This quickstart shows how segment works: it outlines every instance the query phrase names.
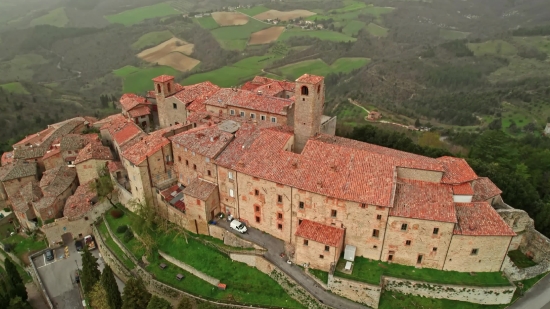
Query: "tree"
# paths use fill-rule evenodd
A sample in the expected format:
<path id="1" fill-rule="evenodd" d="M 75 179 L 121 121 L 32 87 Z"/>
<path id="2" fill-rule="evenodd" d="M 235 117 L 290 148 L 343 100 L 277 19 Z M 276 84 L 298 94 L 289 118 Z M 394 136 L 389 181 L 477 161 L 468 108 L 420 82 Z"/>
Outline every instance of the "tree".
<path id="1" fill-rule="evenodd" d="M 9 294 L 11 299 L 19 296 L 24 303 L 28 298 L 28 297 L 25 285 L 15 265 L 9 258 L 6 258 L 4 262 L 5 269 L 7 274 L 7 285 Z"/>
<path id="2" fill-rule="evenodd" d="M 421 126 L 420 120 L 417 118 L 414 124 L 415 127 L 418 128 Z"/>
<path id="3" fill-rule="evenodd" d="M 123 302 L 122 309 L 147 309 L 147 306 L 152 295 L 147 291 L 143 282 L 139 276 L 138 278 L 132 277 L 127 282 L 123 292 Z"/>
<path id="4" fill-rule="evenodd" d="M 92 255 L 86 246 L 84 246 L 82 258 L 82 265 L 81 280 L 84 291 L 86 294 L 92 291 L 94 286 L 100 279 L 101 274 L 98 268 L 97 258 Z"/>
<path id="5" fill-rule="evenodd" d="M 112 270 L 109 265 L 105 265 L 105 267 L 101 276 L 100 281 L 103 288 L 107 294 L 107 300 L 109 305 L 111 309 L 119 309 L 122 305 L 122 300 L 120 292 Z"/>
<path id="6" fill-rule="evenodd" d="M 92 290 L 89 295 L 91 307 L 95 309 L 112 309 L 109 304 L 108 301 L 108 294 L 106 290 L 100 282 L 98 282 L 93 286 Z M 121 307 L 116 307 L 119 308 Z"/>
<path id="7" fill-rule="evenodd" d="M 108 172 L 107 167 L 103 167 L 105 168 L 98 170 L 99 178 L 95 181 L 90 182 L 90 189 L 97 194 L 100 201 L 107 199 L 112 206 L 116 208 L 116 206 L 112 200 L 112 195 L 114 190 L 114 186 L 111 178 Z"/>
<path id="8" fill-rule="evenodd" d="M 192 309 L 192 306 L 190 301 L 189 298 L 183 297 L 178 306 L 176 309 Z"/>
<path id="9" fill-rule="evenodd" d="M 25 301 L 21 299 L 22 298 L 18 296 L 16 297 L 11 299 L 8 307 L 6 308 L 9 309 L 32 309 L 32 307 Z"/>
<path id="10" fill-rule="evenodd" d="M 146 309 L 172 309 L 172 305 L 166 300 L 162 298 L 156 296 L 152 296 L 150 300 Z"/>

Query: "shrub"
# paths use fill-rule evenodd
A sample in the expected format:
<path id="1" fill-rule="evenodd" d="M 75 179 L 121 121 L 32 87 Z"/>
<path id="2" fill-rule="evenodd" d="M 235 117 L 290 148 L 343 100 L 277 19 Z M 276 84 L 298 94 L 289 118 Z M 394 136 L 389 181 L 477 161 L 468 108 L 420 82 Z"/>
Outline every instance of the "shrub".
<path id="1" fill-rule="evenodd" d="M 3 209 L 5 212 L 11 212 L 11 209 L 8 207 L 7 207 Z"/>
<path id="2" fill-rule="evenodd" d="M 8 253 L 11 252 L 14 247 L 14 245 L 9 243 L 5 243 L 4 246 L 4 251 Z"/>
<path id="3" fill-rule="evenodd" d="M 117 219 L 123 216 L 124 215 L 123 211 L 118 209 L 114 209 L 113 211 L 112 209 L 110 213 L 113 218 Z"/>
<path id="4" fill-rule="evenodd" d="M 128 230 L 128 226 L 126 225 L 121 225 L 123 226 L 119 226 L 116 230 L 117 233 L 124 233 Z"/>
<path id="5" fill-rule="evenodd" d="M 124 236 L 123 237 L 123 241 L 127 243 L 128 242 L 134 238 L 134 235 L 132 231 L 128 228 L 125 232 Z"/>

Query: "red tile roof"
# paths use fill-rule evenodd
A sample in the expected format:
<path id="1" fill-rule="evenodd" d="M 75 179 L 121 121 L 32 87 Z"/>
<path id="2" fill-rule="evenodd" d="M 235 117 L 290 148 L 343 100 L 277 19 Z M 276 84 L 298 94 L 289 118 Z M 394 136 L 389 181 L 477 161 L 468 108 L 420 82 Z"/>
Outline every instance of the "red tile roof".
<path id="1" fill-rule="evenodd" d="M 155 82 L 166 82 L 174 79 L 174 76 L 165 75 L 161 75 L 161 76 L 156 77 L 152 79 Z"/>
<path id="2" fill-rule="evenodd" d="M 142 104 L 148 105 L 150 104 L 145 97 L 140 96 L 132 93 L 127 93 L 123 95 L 122 96 L 119 101 L 124 111 L 129 111 Z"/>
<path id="3" fill-rule="evenodd" d="M 160 192 L 160 194 L 164 197 L 165 201 L 174 207 L 182 211 L 185 211 L 185 203 L 182 201 L 183 197 L 179 199 L 174 202 L 173 200 L 184 190 L 184 187 L 177 184 L 167 189 Z"/>
<path id="4" fill-rule="evenodd" d="M 397 182 L 394 207 L 390 210 L 390 215 L 393 216 L 436 221 L 457 223 L 453 200 L 453 192 L 449 186 L 438 183 L 425 182 L 405 179 L 398 179 Z"/>
<path id="5" fill-rule="evenodd" d="M 180 124 L 163 129 L 159 130 L 152 133 L 141 138 L 134 144 L 123 151 L 122 156 L 123 157 L 135 165 L 142 163 L 147 157 L 152 155 L 160 150 L 164 146 L 170 143 L 170 140 L 163 135 L 174 130 L 180 129 L 184 126 Z"/>
<path id="6" fill-rule="evenodd" d="M 120 170 L 124 169 L 122 162 L 118 161 L 110 161 L 107 166 L 110 173 L 113 173 Z"/>
<path id="7" fill-rule="evenodd" d="M 26 136 L 25 138 L 18 142 L 12 145 L 15 146 L 13 147 L 24 145 L 26 144 L 39 145 L 49 136 L 56 130 L 53 126 L 49 126 L 46 129 L 34 134 Z"/>
<path id="8" fill-rule="evenodd" d="M 14 155 L 13 151 L 9 152 L 4 152 L 2 155 L 0 162 L 0 166 L 4 166 L 5 165 L 13 162 L 14 160 Z"/>
<path id="9" fill-rule="evenodd" d="M 139 106 L 129 111 L 129 114 L 131 118 L 134 118 L 151 114 L 150 108 L 147 106 Z"/>
<path id="10" fill-rule="evenodd" d="M 253 91 L 257 93 L 260 92 L 265 96 L 274 96 L 284 91 L 283 87 L 278 83 L 280 82 L 274 82 L 264 85 L 260 86 Z"/>
<path id="11" fill-rule="evenodd" d="M 221 130 L 215 125 L 209 126 L 205 125 L 176 135 L 170 138 L 172 141 L 175 147 L 183 148 L 190 152 L 194 152 L 200 155 L 213 159 L 229 144 L 233 137 L 232 134 Z"/>
<path id="12" fill-rule="evenodd" d="M 120 146 L 124 145 L 127 142 L 131 140 L 144 133 L 141 128 L 134 123 L 132 122 L 126 122 L 123 127 L 118 130 L 113 134 L 113 138 L 116 143 Z"/>
<path id="13" fill-rule="evenodd" d="M 241 86 L 241 89 L 244 90 L 252 91 L 262 85 L 260 84 L 256 84 L 251 81 L 247 82 Z"/>
<path id="14" fill-rule="evenodd" d="M 94 123 L 94 127 L 98 127 L 102 130 L 109 129 L 111 125 L 114 125 L 115 123 L 126 122 L 128 121 L 122 114 L 118 113 L 119 114 L 111 115 Z"/>
<path id="15" fill-rule="evenodd" d="M 187 110 L 191 112 L 195 112 L 206 111 L 206 106 L 204 103 L 206 100 L 206 98 L 203 98 L 195 100 L 192 103 L 187 106 Z"/>
<path id="16" fill-rule="evenodd" d="M 456 203 L 455 206 L 458 219 L 458 224 L 456 224 L 453 234 L 458 235 L 485 236 L 514 236 L 516 235 L 510 227 L 495 210 L 487 202 L 479 202 L 475 203 Z"/>
<path id="17" fill-rule="evenodd" d="M 214 94 L 207 100 L 205 102 L 206 105 L 225 107 L 229 106 L 270 113 L 275 114 L 286 115 L 288 107 L 293 104 L 293 100 L 263 95 L 265 94 L 260 95 L 255 92 L 248 91 L 240 89 L 233 90 L 233 89 L 226 88 L 220 90 Z"/>
<path id="18" fill-rule="evenodd" d="M 316 84 L 324 80 L 324 77 L 320 76 L 312 75 L 308 74 L 304 74 L 296 80 L 296 82 L 314 84 Z"/>
<path id="19" fill-rule="evenodd" d="M 74 194 L 67 199 L 63 213 L 64 216 L 70 219 L 74 218 L 78 218 L 82 216 L 92 209 L 93 205 L 97 198 L 97 194 L 91 189 L 91 182 L 95 180 L 93 180 L 87 183 L 82 184 L 77 188 Z"/>
<path id="20" fill-rule="evenodd" d="M 462 184 L 456 185 L 452 185 L 453 194 L 456 195 L 473 195 L 474 193 L 474 191 L 470 183 L 464 183 Z"/>
<path id="21" fill-rule="evenodd" d="M 465 160 L 461 158 L 451 157 L 445 156 L 436 159 L 442 164 L 445 171 L 441 181 L 442 183 L 453 184 L 458 184 L 462 183 L 469 182 L 478 178 L 478 177 Z"/>
<path id="22" fill-rule="evenodd" d="M 79 152 L 75 160 L 75 164 L 79 164 L 83 162 L 87 161 L 91 159 L 100 160 L 113 160 L 113 156 L 109 147 L 104 146 L 99 142 L 91 142 Z"/>
<path id="23" fill-rule="evenodd" d="M 331 226 L 304 219 L 297 229 L 295 235 L 300 237 L 334 247 L 339 247 L 342 243 L 344 235 L 344 229 Z"/>
<path id="24" fill-rule="evenodd" d="M 205 99 L 220 89 L 219 87 L 215 85 L 208 81 L 188 86 L 184 86 L 183 89 L 171 96 L 176 98 L 183 103 L 187 104 L 199 99 Z"/>
<path id="25" fill-rule="evenodd" d="M 202 200 L 207 200 L 218 187 L 216 184 L 200 179 L 195 179 L 182 191 L 184 195 L 186 195 Z"/>
<path id="26" fill-rule="evenodd" d="M 502 192 L 489 178 L 485 177 L 480 177 L 472 182 L 472 185 L 474 193 L 472 200 L 475 202 L 480 201 L 485 201 L 489 199 L 502 193 Z"/>

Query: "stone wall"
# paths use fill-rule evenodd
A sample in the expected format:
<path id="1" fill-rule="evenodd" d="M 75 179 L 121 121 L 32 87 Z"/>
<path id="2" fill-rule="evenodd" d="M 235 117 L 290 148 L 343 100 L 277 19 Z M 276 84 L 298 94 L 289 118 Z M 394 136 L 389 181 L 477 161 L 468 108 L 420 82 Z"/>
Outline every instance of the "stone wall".
<path id="1" fill-rule="evenodd" d="M 381 280 L 385 290 L 391 291 L 395 291 L 400 293 L 440 299 L 447 299 L 482 304 L 509 304 L 516 289 L 513 285 L 505 287 L 481 287 L 473 286 L 453 285 L 437 284 L 383 276 Z"/>
<path id="2" fill-rule="evenodd" d="M 119 237 L 116 237 L 105 218 L 103 217 L 102 219 L 105 223 L 108 232 L 113 240 L 117 245 L 129 259 L 131 259 L 134 264 L 138 264 L 138 262 L 137 257 L 134 256 L 118 238 Z M 135 233 L 134 232 L 135 238 L 139 236 Z M 98 231 L 94 229 L 94 233 Z M 96 235 L 101 235 L 99 234 L 94 234 Z M 95 229 L 95 225 L 94 228 Z"/>
<path id="3" fill-rule="evenodd" d="M 105 263 L 111 267 L 113 271 L 121 280 L 125 282 L 133 276 L 130 270 L 125 267 L 125 265 L 120 262 L 116 256 L 104 242 L 103 238 L 95 226 L 93 226 L 93 230 L 98 249 Z"/>
<path id="4" fill-rule="evenodd" d="M 226 231 L 225 229 L 220 227 L 216 225 L 210 225 L 208 226 L 209 230 L 209 235 L 215 238 L 222 240 L 224 240 L 224 235 Z"/>
<path id="5" fill-rule="evenodd" d="M 34 282 L 39 288 L 42 296 L 45 300 L 49 308 L 53 309 L 54 307 L 46 291 L 41 279 L 33 262 L 33 259 L 43 254 L 43 250 L 35 253 L 30 256 L 29 257 L 30 264 L 29 268 L 27 268 L 32 277 Z"/>
<path id="6" fill-rule="evenodd" d="M 201 272 L 185 263 L 180 261 L 169 255 L 159 250 L 158 252 L 160 256 L 161 256 L 167 261 L 175 265 L 180 268 L 185 270 L 208 283 L 217 287 L 220 282 L 220 280 L 207 275 Z"/>
<path id="7" fill-rule="evenodd" d="M 224 244 L 230 246 L 235 247 L 246 248 L 265 249 L 253 243 L 245 240 L 226 230 L 224 230 L 223 238 L 224 242 Z"/>
<path id="8" fill-rule="evenodd" d="M 337 277 L 329 273 L 328 281 L 327 286 L 332 292 L 338 295 L 349 299 L 354 301 L 371 307 L 377 309 L 382 289 L 380 286 L 365 283 L 348 279 Z"/>
<path id="9" fill-rule="evenodd" d="M 520 245 L 520 250 L 528 256 L 532 257 L 533 261 L 539 263 L 545 260 L 547 260 L 550 255 L 550 239 L 543 235 L 539 232 L 533 229 L 529 229 L 531 230 L 527 230 Z"/>
<path id="10" fill-rule="evenodd" d="M 531 267 L 525 268 L 518 268 L 512 261 L 507 255 L 502 266 L 502 270 L 507 276 L 511 281 L 516 281 L 534 278 L 540 274 L 550 271 L 550 263 L 548 260 L 544 260 L 537 265 Z"/>

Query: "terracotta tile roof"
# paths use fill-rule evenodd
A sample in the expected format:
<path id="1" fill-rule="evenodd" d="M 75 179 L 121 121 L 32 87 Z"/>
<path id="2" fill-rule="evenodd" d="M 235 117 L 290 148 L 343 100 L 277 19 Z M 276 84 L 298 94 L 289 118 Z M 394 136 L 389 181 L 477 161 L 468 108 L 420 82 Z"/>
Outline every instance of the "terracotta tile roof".
<path id="1" fill-rule="evenodd" d="M 474 191 L 470 183 L 462 183 L 464 184 L 453 185 L 451 186 L 453 191 L 453 194 L 456 195 L 473 195 L 474 193 Z"/>
<path id="2" fill-rule="evenodd" d="M 206 98 L 202 98 L 194 101 L 190 104 L 187 106 L 187 110 L 191 112 L 192 112 L 206 111 L 206 106 L 205 104 Z"/>
<path id="3" fill-rule="evenodd" d="M 287 108 L 294 103 L 294 102 L 289 99 L 267 96 L 269 95 L 260 95 L 255 92 L 248 91 L 240 89 L 232 90 L 234 89 L 225 88 L 217 92 L 204 102 L 207 105 L 225 107 L 230 106 L 276 114 L 285 115 L 287 114 Z"/>
<path id="4" fill-rule="evenodd" d="M 344 229 L 331 226 L 304 219 L 297 229 L 295 235 L 300 237 L 334 247 L 339 247 L 342 243 L 344 233 Z"/>
<path id="5" fill-rule="evenodd" d="M 514 232 L 496 211 L 487 202 L 478 202 L 476 203 L 457 203 L 455 204 L 458 220 L 458 224 L 456 224 L 453 234 L 458 235 L 485 236 L 516 236 Z"/>
<path id="6" fill-rule="evenodd" d="M 32 181 L 20 189 L 18 193 L 10 197 L 11 202 L 14 209 L 19 212 L 24 213 L 29 210 L 29 205 L 34 202 L 38 201 L 43 197 L 42 192 L 39 186 L 37 181 Z"/>
<path id="7" fill-rule="evenodd" d="M 213 183 L 199 179 L 195 179 L 182 191 L 184 195 L 187 195 L 204 201 L 217 189 L 217 185 Z"/>
<path id="8" fill-rule="evenodd" d="M 232 168 L 233 164 L 240 161 L 241 156 L 245 154 L 247 150 L 250 146 L 260 134 L 261 131 L 259 127 L 251 124 L 243 124 L 240 128 L 235 134 L 235 138 L 224 150 L 216 159 L 215 162 L 218 165 L 223 166 L 228 168 Z"/>
<path id="9" fill-rule="evenodd" d="M 124 169 L 122 162 L 118 161 L 109 161 L 107 166 L 110 173 L 114 173 L 115 172 Z"/>
<path id="10" fill-rule="evenodd" d="M 115 129 L 114 135 L 113 133 L 112 135 L 114 140 L 117 144 L 117 145 L 121 146 L 125 144 L 131 140 L 141 135 L 145 134 L 141 128 L 134 123 L 132 122 L 126 122 L 124 125 L 117 130 Z"/>
<path id="11" fill-rule="evenodd" d="M 60 147 L 62 151 L 66 151 L 71 150 L 69 151 L 79 150 L 83 148 L 90 142 L 90 138 L 84 135 L 78 134 L 69 134 L 63 137 L 62 136 L 60 143 Z"/>
<path id="12" fill-rule="evenodd" d="M 52 149 L 47 151 L 45 155 L 41 158 L 44 160 L 49 159 L 47 158 L 53 157 L 60 154 L 61 151 L 59 147 L 55 147 Z"/>
<path id="13" fill-rule="evenodd" d="M 156 92 L 154 91 L 147 91 L 146 96 L 148 98 L 156 98 Z"/>
<path id="14" fill-rule="evenodd" d="M 37 162 L 31 162 L 17 161 L 4 166 L 0 167 L 0 181 L 7 181 L 15 179 L 20 178 L 31 176 L 37 176 Z"/>
<path id="15" fill-rule="evenodd" d="M 65 166 L 61 166 L 45 171 L 40 181 L 39 185 L 43 192 L 44 196 L 56 197 L 61 194 L 75 182 L 77 175 L 75 168 Z"/>
<path id="16" fill-rule="evenodd" d="M 91 188 L 91 182 L 87 182 L 89 183 L 82 184 L 77 188 L 74 194 L 67 199 L 63 213 L 64 216 L 70 219 L 79 217 L 85 214 L 92 209 L 94 203 L 97 199 L 97 195 L 93 191 Z"/>
<path id="17" fill-rule="evenodd" d="M 156 77 L 152 79 L 155 82 L 166 82 L 174 79 L 174 76 L 165 75 L 161 75 L 161 76 Z"/>
<path id="18" fill-rule="evenodd" d="M 146 105 L 150 104 L 145 97 L 140 96 L 132 93 L 127 93 L 123 95 L 122 96 L 119 101 L 124 111 L 129 111 L 133 109 L 139 105 L 146 104 Z"/>
<path id="19" fill-rule="evenodd" d="M 182 211 L 185 211 L 185 204 L 183 201 L 183 195 L 182 191 L 186 188 L 180 185 L 177 184 L 173 186 L 160 192 L 160 193 L 164 198 L 166 202 L 178 209 Z"/>
<path id="20" fill-rule="evenodd" d="M 240 89 L 249 91 L 253 91 L 254 90 L 260 86 L 262 85 L 260 84 L 256 84 L 251 81 L 248 81 L 240 87 Z"/>
<path id="21" fill-rule="evenodd" d="M 445 156 L 445 157 L 436 158 L 442 165 L 445 170 L 444 174 L 441 181 L 443 183 L 454 184 L 458 184 L 462 183 L 469 182 L 478 178 L 478 177 L 465 160 L 461 158 L 451 157 Z"/>
<path id="22" fill-rule="evenodd" d="M 27 144 L 31 144 L 36 146 L 40 145 L 42 141 L 48 137 L 55 129 L 54 127 L 50 126 L 49 125 L 46 129 L 34 134 L 26 136 L 25 138 L 18 142 L 12 145 L 15 147 L 17 146 L 21 146 Z"/>
<path id="23" fill-rule="evenodd" d="M 34 208 L 37 209 L 46 209 L 50 207 L 56 201 L 56 197 L 52 196 L 45 196 L 43 197 L 37 201 L 32 203 Z"/>
<path id="24" fill-rule="evenodd" d="M 394 205 L 390 212 L 391 216 L 428 220 L 435 221 L 457 223 L 453 200 L 453 193 L 450 187 L 444 184 L 402 179 L 398 178 L 397 182 Z"/>
<path id="25" fill-rule="evenodd" d="M 150 108 L 147 106 L 139 106 L 141 107 L 137 107 L 129 111 L 129 113 L 130 117 L 134 118 L 143 116 L 151 114 Z"/>
<path id="26" fill-rule="evenodd" d="M 122 157 L 123 157 L 135 165 L 138 165 L 142 162 L 148 157 L 159 151 L 162 147 L 170 143 L 170 140 L 164 136 L 166 133 L 183 128 L 183 124 L 179 124 L 164 129 L 158 130 L 139 139 L 136 143 L 129 147 L 125 149 L 122 153 Z"/>
<path id="27" fill-rule="evenodd" d="M 498 195 L 502 193 L 502 192 L 489 178 L 485 177 L 480 177 L 472 182 L 472 185 L 474 193 L 472 200 L 475 202 L 480 201 L 485 201 L 488 199 Z"/>
<path id="28" fill-rule="evenodd" d="M 3 166 L 13 162 L 14 160 L 14 155 L 13 151 L 9 152 L 4 152 L 2 155 L 0 162 L 0 166 Z"/>
<path id="29" fill-rule="evenodd" d="M 320 76 L 313 75 L 307 74 L 305 74 L 301 76 L 295 81 L 298 82 L 303 83 L 316 84 L 324 80 L 324 77 Z"/>
<path id="30" fill-rule="evenodd" d="M 273 82 L 268 84 L 257 87 L 253 92 L 257 93 L 261 91 L 262 95 L 269 96 L 274 96 L 284 91 L 283 87 L 278 83 L 280 82 Z"/>
<path id="31" fill-rule="evenodd" d="M 275 81 L 277 80 L 269 78 L 262 76 L 255 76 L 251 82 L 251 83 L 259 85 L 264 85 Z"/>
<path id="32" fill-rule="evenodd" d="M 220 89 L 219 87 L 215 85 L 208 81 L 188 86 L 184 86 L 183 89 L 171 96 L 176 98 L 184 104 L 192 103 L 194 100 L 205 99 Z"/>
<path id="33" fill-rule="evenodd" d="M 169 138 L 174 143 L 174 147 L 178 147 L 183 148 L 190 152 L 194 152 L 200 155 L 213 159 L 229 144 L 233 137 L 233 134 L 220 130 L 218 126 L 212 125 L 214 126 L 202 126 L 176 135 Z"/>
<path id="34" fill-rule="evenodd" d="M 76 157 L 75 164 L 79 164 L 83 162 L 87 161 L 91 159 L 100 160 L 113 160 L 113 156 L 109 147 L 103 146 L 99 141 L 90 143 L 78 153 L 78 156 Z"/>
<path id="35" fill-rule="evenodd" d="M 250 91 L 255 90 L 260 86 L 277 83 L 283 90 L 288 91 L 294 91 L 295 89 L 295 82 L 291 82 L 284 80 L 282 81 L 269 78 L 261 76 L 256 76 L 253 80 L 246 83 L 241 86 L 241 89 Z"/>
<path id="36" fill-rule="evenodd" d="M 94 123 L 94 127 L 97 127 L 103 130 L 104 129 L 108 129 L 112 124 L 121 122 L 122 121 L 128 121 L 122 114 L 118 113 L 118 114 L 111 115 Z"/>

